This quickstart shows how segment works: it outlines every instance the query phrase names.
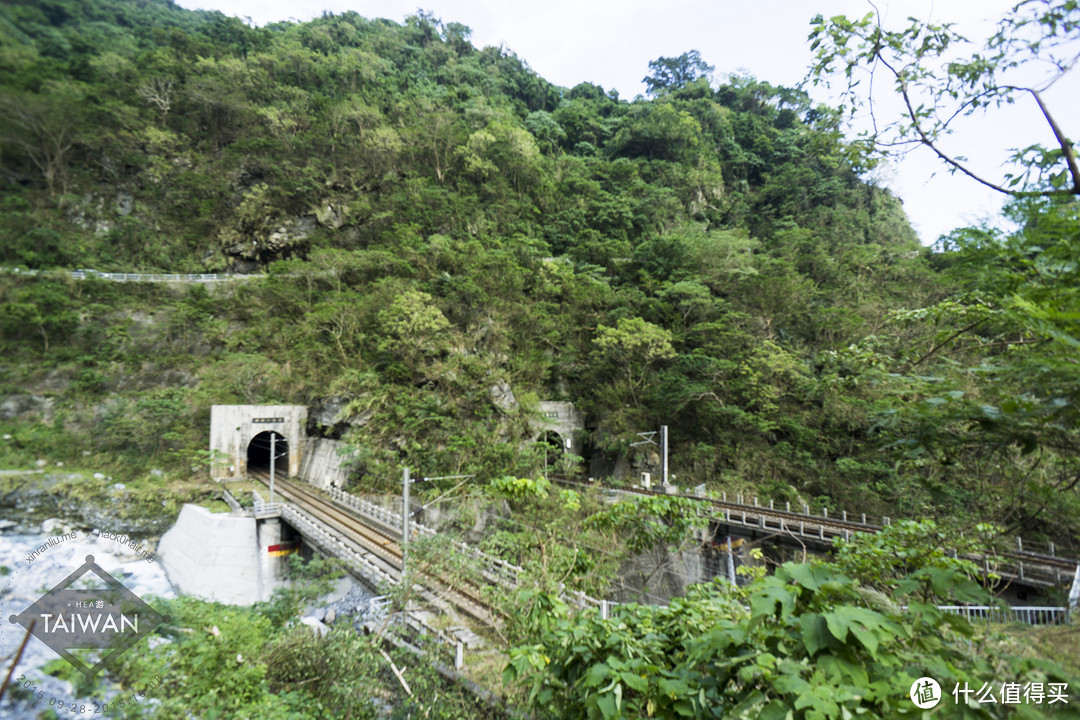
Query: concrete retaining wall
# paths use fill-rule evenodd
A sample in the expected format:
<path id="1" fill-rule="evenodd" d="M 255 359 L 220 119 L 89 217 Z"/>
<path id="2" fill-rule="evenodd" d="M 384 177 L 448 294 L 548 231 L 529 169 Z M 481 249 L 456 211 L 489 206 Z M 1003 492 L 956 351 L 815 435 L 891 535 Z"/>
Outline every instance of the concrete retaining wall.
<path id="1" fill-rule="evenodd" d="M 663 546 L 647 551 L 626 561 L 619 570 L 618 588 L 614 592 L 614 599 L 619 602 L 668 603 L 672 598 L 684 596 L 690 585 L 707 581 L 721 570 L 717 557 L 710 558 L 703 531 L 697 531 L 695 535 L 699 543 L 681 552 L 673 553 Z M 740 558 L 740 565 L 745 564 Z"/>
<path id="2" fill-rule="evenodd" d="M 225 513 L 214 514 L 199 506 L 187 504 L 183 508 L 176 523 L 160 540 L 157 554 L 171 582 L 178 592 L 228 604 L 249 605 L 255 602 L 269 600 L 273 583 L 263 582 L 260 550 L 257 540 L 256 519 Z"/>
<path id="3" fill-rule="evenodd" d="M 342 441 L 319 438 L 307 437 L 303 439 L 304 447 L 299 474 L 303 479 L 312 484 L 324 489 L 331 487 L 342 487 L 349 473 L 341 465 L 349 460 L 349 456 L 340 453 L 347 447 Z"/>

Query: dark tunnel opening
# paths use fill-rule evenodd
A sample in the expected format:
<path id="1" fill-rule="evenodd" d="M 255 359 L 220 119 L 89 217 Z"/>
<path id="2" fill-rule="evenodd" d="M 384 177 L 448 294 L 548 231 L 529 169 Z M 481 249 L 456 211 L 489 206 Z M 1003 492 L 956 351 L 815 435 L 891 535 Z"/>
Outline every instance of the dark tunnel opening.
<path id="1" fill-rule="evenodd" d="M 541 434 L 537 441 L 545 446 L 550 457 L 558 457 L 567 450 L 565 441 L 558 432 L 549 430 Z"/>
<path id="2" fill-rule="evenodd" d="M 275 465 L 275 474 L 288 474 L 288 445 L 284 436 L 273 431 L 264 431 L 255 436 L 249 444 L 247 452 L 247 466 L 249 471 L 259 469 L 268 471 L 270 467 L 271 448 L 273 439 L 273 448 L 276 456 Z"/>

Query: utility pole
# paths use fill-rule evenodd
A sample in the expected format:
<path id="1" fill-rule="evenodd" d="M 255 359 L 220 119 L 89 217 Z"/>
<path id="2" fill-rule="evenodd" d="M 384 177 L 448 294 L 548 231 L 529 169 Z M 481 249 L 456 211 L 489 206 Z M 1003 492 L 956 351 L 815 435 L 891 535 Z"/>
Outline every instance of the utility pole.
<path id="1" fill-rule="evenodd" d="M 665 488 L 668 486 L 668 426 L 662 425 L 660 429 L 660 438 L 662 465 L 662 483 Z"/>
<path id="2" fill-rule="evenodd" d="M 733 586 L 737 586 L 737 582 L 735 570 L 733 550 L 732 549 L 732 540 L 729 534 L 726 539 L 726 545 L 727 551 L 726 555 L 728 580 Z"/>
<path id="3" fill-rule="evenodd" d="M 403 471 L 403 496 L 402 519 L 402 541 L 401 545 L 402 555 L 402 580 L 405 581 L 406 569 L 406 564 L 407 544 L 409 540 L 409 519 L 410 515 L 409 508 L 409 496 L 411 480 L 410 477 L 410 470 L 406 467 Z"/>
<path id="4" fill-rule="evenodd" d="M 1073 583 L 1068 598 L 1068 612 L 1071 613 L 1079 608 L 1080 608 L 1080 565 L 1078 563 Z"/>
<path id="5" fill-rule="evenodd" d="M 270 472 L 269 501 L 272 505 L 274 501 L 275 459 L 276 461 L 276 433 L 272 432 L 270 434 Z"/>

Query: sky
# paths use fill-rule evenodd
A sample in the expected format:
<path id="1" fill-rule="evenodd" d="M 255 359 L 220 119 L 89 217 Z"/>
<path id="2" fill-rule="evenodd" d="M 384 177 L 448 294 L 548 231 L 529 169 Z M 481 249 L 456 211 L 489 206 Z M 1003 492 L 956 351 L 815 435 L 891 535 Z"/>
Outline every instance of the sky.
<path id="1" fill-rule="evenodd" d="M 861 17 L 874 9 L 868 0 L 581 0 L 378 0 L 176 0 L 177 4 L 188 9 L 214 9 L 261 25 L 282 20 L 306 21 L 327 11 L 337 13 L 352 10 L 367 18 L 384 17 L 400 22 L 420 6 L 445 21 L 469 25 L 474 46 L 502 45 L 519 56 L 547 81 L 568 88 L 587 81 L 618 91 L 625 100 L 643 93 L 649 61 L 697 49 L 721 81 L 729 73 L 748 74 L 775 85 L 796 86 L 804 77 L 813 57 L 807 40 L 813 15 Z M 919 148 L 877 169 L 874 179 L 899 196 L 924 245 L 955 228 L 985 222 L 999 224 L 1003 196 L 968 179 L 951 175 L 927 148 Z M 948 152 L 966 157 L 980 172 L 1000 178 L 1009 149 L 1038 143 L 1053 145 L 1053 137 L 1033 102 L 963 120 L 945 145 Z M 971 38 L 984 38 L 993 32 L 995 22 L 1016 0 L 876 0 L 886 23 L 901 24 L 907 16 L 957 24 L 957 30 Z M 1068 137 L 1080 137 L 1080 73 L 1079 69 L 1049 90 L 1043 98 Z M 837 96 L 822 88 L 812 90 L 814 100 L 836 105 Z"/>

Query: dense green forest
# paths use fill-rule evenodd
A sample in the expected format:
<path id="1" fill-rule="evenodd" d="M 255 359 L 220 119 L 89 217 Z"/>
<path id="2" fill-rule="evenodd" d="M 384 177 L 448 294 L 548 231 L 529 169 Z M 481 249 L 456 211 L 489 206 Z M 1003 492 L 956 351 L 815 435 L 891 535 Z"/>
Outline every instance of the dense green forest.
<path id="1" fill-rule="evenodd" d="M 1033 218 L 1013 237 L 964 230 L 932 251 L 919 246 L 898 200 L 865 177 L 877 160 L 867 143 L 844 141 L 841 112 L 812 104 L 804 92 L 736 75 L 714 88 L 697 53 L 657 60 L 650 66 L 650 97 L 626 101 L 594 85 L 553 87 L 506 49 L 472 47 L 468 28 L 421 13 L 400 24 L 348 14 L 254 28 L 217 13 L 183 11 L 167 2 L 11 3 L 2 9 L 2 178 L 0 264 L 43 269 L 269 272 L 270 277 L 223 294 L 49 279 L 3 279 L 3 390 L 51 395 L 50 431 L 19 425 L 27 458 L 43 443 L 140 461 L 184 463 L 202 449 L 210 404 L 288 402 L 339 410 L 325 430 L 357 447 L 356 483 L 385 482 L 402 463 L 441 473 L 536 474 L 544 448 L 522 448 L 537 399 L 570 399 L 590 415 L 585 459 L 562 462 L 568 472 L 598 476 L 648 467 L 651 458 L 628 448 L 636 433 L 670 425 L 675 481 L 867 513 L 995 520 L 1069 544 L 1077 541 L 1076 390 L 1067 339 L 1033 314 L 1019 318 L 1013 299 L 1062 305 L 1076 273 L 1071 235 L 1048 245 L 1040 237 L 1076 222 L 1072 203 L 1019 201 L 1013 212 Z"/>
<path id="2" fill-rule="evenodd" d="M 468 28 L 421 11 L 400 23 L 347 13 L 255 28 L 216 12 L 184 11 L 166 0 L 12 0 L 0 6 L 0 395 L 0 464 L 27 467 L 40 458 L 97 467 L 155 486 L 150 468 L 164 468 L 182 495 L 192 467 L 204 466 L 211 404 L 296 403 L 313 409 L 311 430 L 353 447 L 351 490 L 394 489 L 404 465 L 429 475 L 476 473 L 475 487 L 529 520 L 526 529 L 493 536 L 488 548 L 528 567 L 536 587 L 519 597 L 506 680 L 533 711 L 569 717 L 657 716 L 842 717 L 871 708 L 874 717 L 893 717 L 918 667 L 943 679 L 1062 679 L 1062 672 L 933 609 L 934 601 L 985 600 L 962 563 L 939 555 L 943 536 L 931 522 L 841 551 L 832 565 L 785 565 L 773 577 L 754 576 L 736 593 L 709 585 L 664 609 L 630 610 L 611 621 L 568 612 L 555 593 L 560 582 L 602 594 L 618 564 L 578 554 L 575 541 L 622 544 L 626 528 L 643 528 L 640 548 L 676 544 L 683 508 L 675 500 L 602 511 L 595 498 L 552 491 L 540 473 L 624 479 L 656 468 L 656 457 L 631 445 L 638 433 L 669 425 L 674 482 L 825 508 L 937 521 L 952 532 L 985 523 L 1080 554 L 1080 219 L 1060 150 L 1035 156 L 1008 209 L 1017 229 L 961 228 L 929 248 L 920 246 L 898 199 L 871 179 L 880 157 L 871 141 L 845 139 L 844 111 L 814 104 L 805 91 L 735 74 L 717 83 L 696 51 L 650 63 L 647 96 L 629 100 L 594 84 L 554 87 L 506 48 L 474 48 Z M 259 634 L 277 628 L 262 665 L 236 667 L 252 697 L 204 707 L 263 718 L 280 691 L 294 710 L 375 712 L 355 696 L 379 660 L 373 648 L 326 673 L 354 683 L 289 695 L 324 647 L 269 620 L 276 606 L 240 616 L 242 645 L 215 653 L 257 656 Z M 548 444 L 531 442 L 539 400 L 572 400 L 589 418 L 583 456 L 554 457 Z M 51 271 L 78 268 L 114 271 L 229 272 L 263 277 L 214 287 L 114 283 Z M 919 35 L 873 36 L 871 25 L 820 21 L 822 64 L 870 60 L 841 50 L 855 36 L 900 52 Z M 223 612 L 177 602 L 174 611 L 212 625 Z M 921 544 L 928 552 L 894 572 L 879 563 Z M 975 87 L 985 64 L 955 70 L 961 86 Z M 1063 3 L 1063 31 L 1075 34 L 1076 3 Z M 903 617 L 889 596 L 918 608 Z M 1002 717 L 984 706 L 963 717 Z"/>

